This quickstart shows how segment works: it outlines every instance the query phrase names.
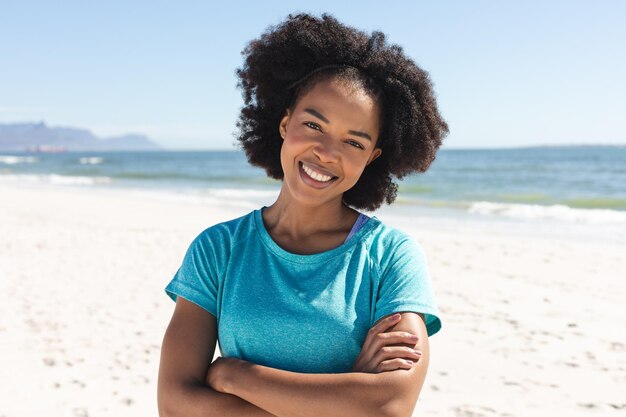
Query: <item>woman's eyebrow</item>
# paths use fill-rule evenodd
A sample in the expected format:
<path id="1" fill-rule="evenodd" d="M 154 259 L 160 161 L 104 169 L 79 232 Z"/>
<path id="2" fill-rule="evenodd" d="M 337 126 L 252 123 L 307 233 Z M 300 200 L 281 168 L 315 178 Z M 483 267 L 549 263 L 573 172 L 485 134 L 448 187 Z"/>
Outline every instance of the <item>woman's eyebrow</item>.
<path id="1" fill-rule="evenodd" d="M 358 131 L 350 130 L 347 132 L 353 135 L 361 137 L 366 139 L 370 141 L 370 142 L 372 141 L 371 137 L 367 133 Z"/>
<path id="2" fill-rule="evenodd" d="M 329 120 L 326 118 L 321 114 L 315 110 L 310 108 L 305 108 L 304 111 L 320 119 L 325 122 L 325 123 L 330 124 Z"/>
<path id="3" fill-rule="evenodd" d="M 328 124 L 330 124 L 330 121 L 316 110 L 309 108 L 305 108 L 303 111 L 308 113 L 314 116 Z M 353 135 L 361 137 L 366 139 L 370 141 L 371 142 L 372 140 L 369 134 L 363 132 L 351 130 L 347 132 Z"/>

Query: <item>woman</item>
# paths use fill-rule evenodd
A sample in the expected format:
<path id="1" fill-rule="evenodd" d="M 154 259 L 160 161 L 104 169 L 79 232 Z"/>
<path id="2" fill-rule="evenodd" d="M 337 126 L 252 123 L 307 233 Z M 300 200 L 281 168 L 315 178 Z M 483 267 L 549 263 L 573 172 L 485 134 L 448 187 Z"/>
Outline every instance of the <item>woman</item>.
<path id="1" fill-rule="evenodd" d="M 273 205 L 255 210 L 244 216 L 209 227 L 193 240 L 178 271 L 165 291 L 177 304 L 163 341 L 158 390 L 160 416 L 409 416 L 413 411 L 427 371 L 429 354 L 428 338 L 442 328 L 423 251 L 410 236 L 358 211 L 375 209 L 396 199 L 397 186 L 391 176 L 400 178 L 412 172 L 424 172 L 435 157 L 448 128 L 438 112 L 428 75 L 407 58 L 399 47 L 386 45 L 383 33 L 374 32 L 371 36 L 342 24 L 327 14 L 319 18 L 304 14 L 289 17 L 281 25 L 271 28 L 244 50 L 245 64 L 238 74 L 245 101 L 238 125 L 241 131 L 239 140 L 251 164 L 264 168 L 270 177 L 282 180 L 281 192 Z M 211 363 L 218 336 L 223 357 Z"/>

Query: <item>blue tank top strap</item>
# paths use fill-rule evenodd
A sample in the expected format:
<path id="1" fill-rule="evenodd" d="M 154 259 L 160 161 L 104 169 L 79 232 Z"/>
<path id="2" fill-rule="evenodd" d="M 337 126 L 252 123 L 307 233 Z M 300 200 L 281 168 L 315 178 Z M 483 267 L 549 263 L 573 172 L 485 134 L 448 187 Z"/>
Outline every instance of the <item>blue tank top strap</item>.
<path id="1" fill-rule="evenodd" d="M 344 243 L 348 241 L 354 234 L 358 232 L 358 230 L 366 224 L 370 217 L 362 213 L 360 213 L 351 230 L 344 242 Z"/>

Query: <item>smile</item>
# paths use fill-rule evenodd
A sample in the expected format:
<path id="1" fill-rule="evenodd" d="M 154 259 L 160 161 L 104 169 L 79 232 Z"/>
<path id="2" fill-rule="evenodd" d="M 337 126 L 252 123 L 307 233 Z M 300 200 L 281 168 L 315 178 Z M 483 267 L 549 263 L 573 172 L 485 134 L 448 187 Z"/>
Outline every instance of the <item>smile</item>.
<path id="1" fill-rule="evenodd" d="M 338 177 L 334 177 L 322 174 L 316 171 L 309 166 L 305 166 L 300 160 L 299 164 L 298 162 L 300 175 L 304 182 L 313 187 L 319 189 L 325 188 L 335 181 Z"/>

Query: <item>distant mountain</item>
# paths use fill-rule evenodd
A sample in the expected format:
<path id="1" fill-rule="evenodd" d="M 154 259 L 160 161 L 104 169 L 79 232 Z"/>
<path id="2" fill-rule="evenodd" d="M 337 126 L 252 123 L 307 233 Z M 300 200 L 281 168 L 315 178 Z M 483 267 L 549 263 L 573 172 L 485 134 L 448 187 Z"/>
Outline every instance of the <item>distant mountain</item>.
<path id="1" fill-rule="evenodd" d="M 43 149 L 57 149 L 71 151 L 95 151 L 130 150 L 134 151 L 149 150 L 158 150 L 162 148 L 157 145 L 146 136 L 138 134 L 130 134 L 102 139 L 92 134 L 89 130 L 67 127 L 49 127 L 43 122 L 34 123 L 0 124 L 0 150 L 9 151 L 21 151 Z"/>

